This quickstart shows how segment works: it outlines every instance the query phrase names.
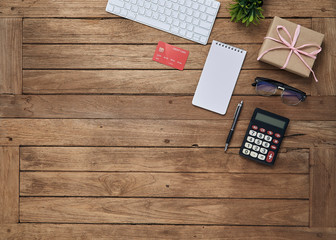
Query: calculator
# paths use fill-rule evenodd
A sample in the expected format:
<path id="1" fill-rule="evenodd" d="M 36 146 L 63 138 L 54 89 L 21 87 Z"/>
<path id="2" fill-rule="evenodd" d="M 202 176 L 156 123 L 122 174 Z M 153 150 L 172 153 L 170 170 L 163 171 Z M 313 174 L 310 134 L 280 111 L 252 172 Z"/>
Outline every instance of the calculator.
<path id="1" fill-rule="evenodd" d="M 290 120 L 289 119 L 267 111 L 263 110 L 257 107 L 254 112 L 245 135 L 239 154 L 242 156 L 255 161 L 261 163 L 268 165 L 274 165 L 281 143 L 287 127 Z"/>

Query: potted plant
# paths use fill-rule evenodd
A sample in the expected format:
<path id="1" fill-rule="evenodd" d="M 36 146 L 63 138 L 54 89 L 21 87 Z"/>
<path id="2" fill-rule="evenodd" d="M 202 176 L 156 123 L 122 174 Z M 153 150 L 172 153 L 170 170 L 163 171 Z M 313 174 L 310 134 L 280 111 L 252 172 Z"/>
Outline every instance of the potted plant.
<path id="1" fill-rule="evenodd" d="M 262 14 L 263 9 L 261 7 L 263 4 L 263 0 L 235 0 L 233 1 L 237 3 L 230 4 L 230 9 L 229 7 L 231 17 L 231 21 L 239 22 L 240 21 L 246 24 L 247 27 L 251 23 L 255 24 L 259 24 L 259 20 L 265 18 Z"/>

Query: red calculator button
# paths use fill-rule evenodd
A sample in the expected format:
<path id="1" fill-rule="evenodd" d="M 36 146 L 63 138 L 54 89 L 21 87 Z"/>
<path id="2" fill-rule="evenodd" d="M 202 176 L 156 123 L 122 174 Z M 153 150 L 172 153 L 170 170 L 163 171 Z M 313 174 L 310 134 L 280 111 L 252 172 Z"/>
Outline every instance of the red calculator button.
<path id="1" fill-rule="evenodd" d="M 260 132 L 265 133 L 266 131 L 264 128 L 260 128 Z"/>
<path id="2" fill-rule="evenodd" d="M 278 148 L 276 146 L 272 145 L 271 144 L 271 149 L 276 150 Z"/>
<path id="3" fill-rule="evenodd" d="M 276 144 L 280 143 L 279 142 L 277 139 L 273 139 L 273 143 Z"/>
<path id="4" fill-rule="evenodd" d="M 279 133 L 275 133 L 275 137 L 280 138 L 281 136 Z"/>
<path id="5" fill-rule="evenodd" d="M 267 131 L 268 136 L 269 135 L 273 135 L 273 132 L 271 131 Z"/>
<path id="6" fill-rule="evenodd" d="M 257 130 L 258 128 L 256 125 L 252 125 L 252 129 Z"/>
<path id="7" fill-rule="evenodd" d="M 269 151 L 267 157 L 266 156 L 266 161 L 270 163 L 272 162 L 274 156 L 274 152 L 273 151 Z"/>

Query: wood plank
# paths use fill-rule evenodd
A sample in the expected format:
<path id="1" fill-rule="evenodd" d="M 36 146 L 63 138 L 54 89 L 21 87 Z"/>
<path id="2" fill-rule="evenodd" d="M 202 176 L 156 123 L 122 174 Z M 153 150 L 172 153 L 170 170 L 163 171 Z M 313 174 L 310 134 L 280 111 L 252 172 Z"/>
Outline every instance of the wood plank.
<path id="1" fill-rule="evenodd" d="M 0 225 L 2 224 L 17 223 L 19 218 L 19 182 L 19 147 L 4 147 L 0 146 Z"/>
<path id="2" fill-rule="evenodd" d="M 205 172 L 254 173 L 308 173 L 309 159 L 309 149 L 300 149 L 282 148 L 277 158 L 276 167 L 273 168 L 250 161 L 238 156 L 238 149 L 229 149 L 226 154 L 222 148 L 122 148 L 100 147 L 22 147 L 20 150 L 20 169 L 24 171 L 110 171 L 124 172 L 128 171 L 132 172 L 136 171 L 149 172 Z"/>
<path id="3" fill-rule="evenodd" d="M 223 116 L 218 114 L 195 107 L 191 104 L 193 96 L 128 96 L 102 95 L 98 96 L 92 95 L 41 95 L 37 96 L 31 95 L 16 95 L 14 96 L 0 96 L 0 117 L 13 118 L 110 118 L 117 119 L 121 118 L 128 119 L 223 119 Z M 336 120 L 336 115 L 328 109 L 336 109 L 336 97 L 310 97 L 304 102 L 300 104 L 300 108 L 287 105 L 282 103 L 280 97 L 246 96 L 233 96 L 225 119 L 233 119 L 234 114 L 237 104 L 244 99 L 244 109 L 239 119 L 250 119 L 256 106 L 271 112 L 277 104 L 277 114 L 290 116 L 290 120 Z"/>
<path id="4" fill-rule="evenodd" d="M 114 17 L 116 16 L 105 12 L 106 2 L 105 0 L 84 0 L 79 2 L 75 1 L 67 2 L 69 1 L 55 0 L 26 0 L 23 2 L 20 0 L 13 0 L 11 1 L 4 1 L 0 2 L 0 17 L 10 16 L 31 17 L 105 17 Z M 334 17 L 336 13 L 335 1 L 331 0 L 320 0 L 317 7 L 316 2 L 308 0 L 295 0 L 297 1 L 286 0 L 280 1 L 270 0 L 265 2 L 263 7 L 265 11 L 262 13 L 268 17 L 272 17 L 276 15 L 282 17 Z M 233 1 L 230 0 L 220 0 L 221 4 L 221 7 L 218 14 L 219 17 L 229 17 L 228 5 Z"/>
<path id="5" fill-rule="evenodd" d="M 180 94 L 193 95 L 201 74 L 201 70 L 186 70 L 182 71 L 168 70 L 69 70 L 23 70 L 23 92 L 26 94 L 51 94 L 60 93 L 64 94 L 71 93 L 105 93 L 146 94 Z M 258 75 L 278 80 L 303 91 L 310 95 L 311 88 L 309 80 L 282 70 L 242 70 L 240 74 L 233 94 L 255 95 L 255 89 L 250 85 Z"/>
<path id="6" fill-rule="evenodd" d="M 336 227 L 336 162 L 335 164 L 336 148 L 312 148 L 311 151 L 311 195 L 311 215 L 310 226 L 315 227 Z"/>
<path id="7" fill-rule="evenodd" d="M 192 146 L 211 147 L 224 147 L 226 137 L 231 126 L 233 120 L 145 120 L 137 119 L 133 120 L 123 119 L 88 119 L 0 119 L 0 123 L 2 127 L 0 130 L 0 145 L 31 145 L 88 146 L 163 146 L 167 147 L 172 146 L 188 147 Z M 315 146 L 334 146 L 336 143 L 336 121 L 291 121 L 287 130 L 286 135 L 282 143 L 282 147 L 296 147 L 300 148 Z M 230 144 L 231 147 L 240 147 L 244 135 L 249 122 L 249 120 L 239 120 L 234 135 Z"/>
<path id="8" fill-rule="evenodd" d="M 185 197 L 208 198 L 281 198 L 308 199 L 309 195 L 309 179 L 308 175 L 296 174 L 264 174 L 196 173 L 136 173 L 76 172 L 21 172 L 20 177 L 20 196 L 100 196 L 123 197 Z"/>
<path id="9" fill-rule="evenodd" d="M 0 94 L 22 94 L 22 18 L 0 18 Z"/>
<path id="10" fill-rule="evenodd" d="M 171 69 L 171 67 L 158 63 L 152 60 L 156 45 L 73 45 L 69 44 L 59 45 L 39 45 L 25 44 L 23 47 L 23 67 L 26 69 L 126 69 Z M 191 52 L 190 53 L 184 69 L 202 69 L 209 51 L 210 45 L 205 46 L 192 44 L 194 45 L 176 45 Z M 277 69 L 268 64 L 256 60 L 258 55 L 260 44 L 235 44 L 235 47 L 242 48 L 248 52 L 242 69 Z"/>
<path id="11" fill-rule="evenodd" d="M 153 28 L 141 25 L 138 23 L 121 18 L 117 19 L 29 19 L 25 19 L 23 23 L 23 42 L 26 43 L 115 43 L 121 44 L 126 43 L 138 44 L 139 43 L 157 43 L 158 39 L 162 39 L 166 42 L 177 44 L 178 43 L 193 43 L 190 41 L 164 32 Z M 258 26 L 247 28 L 242 24 L 232 24 L 229 19 L 217 19 L 214 26 L 208 42 L 209 44 L 215 39 L 221 39 L 222 42 L 229 43 L 262 43 L 272 19 L 266 19 Z M 310 29 L 311 27 L 311 19 L 287 19 Z M 138 37 L 130 39 L 129 32 L 131 32 Z M 258 29 L 258 37 L 253 33 Z M 225 35 L 223 35 L 223 29 L 225 29 Z"/>
<path id="12" fill-rule="evenodd" d="M 309 200 L 303 200 L 242 199 L 180 199 L 158 198 L 75 198 L 68 197 L 66 198 L 59 197 L 25 197 L 20 199 L 20 221 L 24 222 L 83 223 L 145 223 L 168 224 L 197 224 L 264 225 L 301 226 L 308 226 L 309 210 Z"/>
<path id="13" fill-rule="evenodd" d="M 23 223 L 14 225 L 0 225 L 0 235 L 7 239 L 20 239 L 31 240 L 40 239 L 47 240 L 61 239 L 65 240 L 70 239 L 77 239 L 84 236 L 88 239 L 153 239 L 151 238 L 162 239 L 189 240 L 193 238 L 198 239 L 222 239 L 239 240 L 243 239 L 258 240 L 268 240 L 270 239 L 285 240 L 293 239 L 298 240 L 333 240 L 336 236 L 336 230 L 332 228 L 285 227 L 244 226 L 191 226 L 186 225 L 182 226 L 176 225 L 106 225 L 88 224 L 40 224 Z"/>
<path id="14" fill-rule="evenodd" d="M 314 95 L 336 95 L 336 80 L 335 82 L 336 74 L 336 51 L 334 42 L 336 38 L 336 18 L 313 18 L 313 29 L 317 31 L 325 34 L 325 37 L 323 45 L 323 49 L 316 60 L 316 64 L 315 68 L 317 77 L 320 81 L 318 83 L 312 82 L 312 90 Z"/>

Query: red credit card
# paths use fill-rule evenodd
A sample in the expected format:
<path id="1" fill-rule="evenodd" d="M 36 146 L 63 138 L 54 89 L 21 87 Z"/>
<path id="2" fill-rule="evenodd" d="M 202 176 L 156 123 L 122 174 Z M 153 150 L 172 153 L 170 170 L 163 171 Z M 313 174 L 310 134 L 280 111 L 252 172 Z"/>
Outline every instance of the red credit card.
<path id="1" fill-rule="evenodd" d="M 154 54 L 153 59 L 155 61 L 180 70 L 183 70 L 187 59 L 189 54 L 189 51 L 179 48 L 161 41 L 158 44 Z"/>

